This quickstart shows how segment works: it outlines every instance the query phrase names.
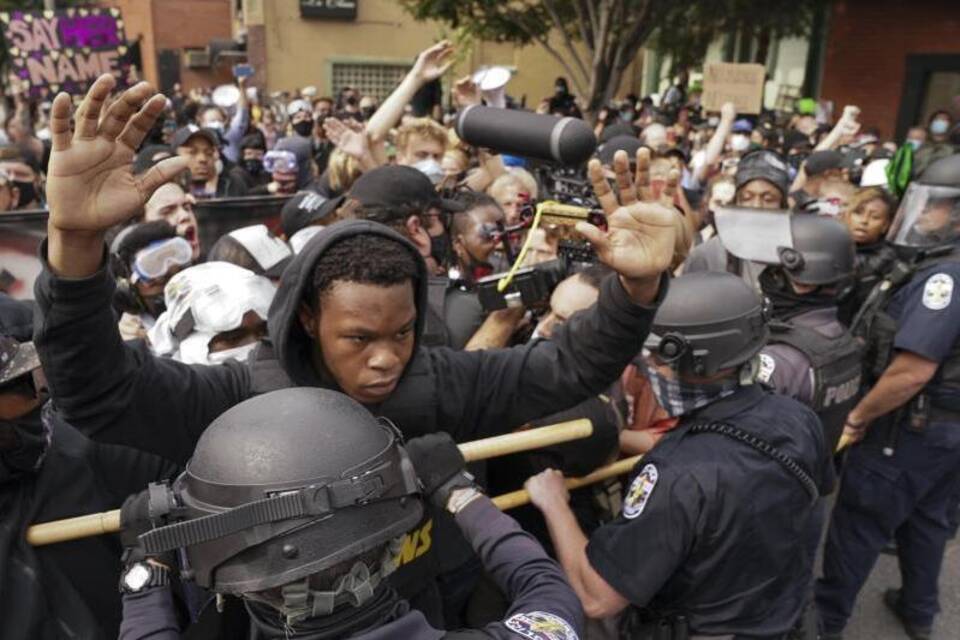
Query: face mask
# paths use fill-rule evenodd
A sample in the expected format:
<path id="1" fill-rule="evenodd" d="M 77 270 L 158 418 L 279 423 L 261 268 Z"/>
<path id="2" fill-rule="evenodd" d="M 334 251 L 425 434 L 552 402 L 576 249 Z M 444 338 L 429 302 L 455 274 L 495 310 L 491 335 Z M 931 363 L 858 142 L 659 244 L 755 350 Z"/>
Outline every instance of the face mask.
<path id="1" fill-rule="evenodd" d="M 314 126 L 313 122 L 309 120 L 305 120 L 297 123 L 292 126 L 293 130 L 299 135 L 304 137 L 308 137 L 310 136 Z"/>
<path id="2" fill-rule="evenodd" d="M 259 159 L 254 158 L 252 159 L 246 159 L 242 161 L 244 169 L 250 174 L 255 176 L 260 174 L 263 170 L 263 162 Z"/>
<path id="3" fill-rule="evenodd" d="M 143 298 L 144 304 L 148 313 L 155 318 L 159 318 L 166 309 L 165 304 L 165 299 L 163 293 L 161 293 L 155 296 Z"/>
<path id="4" fill-rule="evenodd" d="M 13 184 L 19 189 L 19 199 L 16 207 L 23 207 L 35 200 L 37 195 L 34 184 L 30 182 L 14 181 Z"/>
<path id="5" fill-rule="evenodd" d="M 218 364 L 222 364 L 228 360 L 232 359 L 241 362 L 246 362 L 252 352 L 257 345 L 257 341 L 249 344 L 208 354 L 207 358 L 210 364 L 214 365 Z"/>
<path id="6" fill-rule="evenodd" d="M 905 142 L 915 151 L 921 147 L 922 143 L 920 140 L 914 139 L 909 139 Z"/>
<path id="7" fill-rule="evenodd" d="M 9 450 L 0 451 L 0 484 L 28 473 L 36 472 L 40 467 L 51 440 L 51 430 L 47 427 L 42 418 L 42 404 L 29 413 L 13 420 L 7 420 L 0 422 L 0 429 L 11 429 L 14 433 L 18 444 Z"/>
<path id="8" fill-rule="evenodd" d="M 664 377 L 655 369 L 644 361 L 644 369 L 649 380 L 651 389 L 659 404 L 670 417 L 678 417 L 692 412 L 715 402 L 734 393 L 740 385 L 738 380 L 734 379 L 726 380 L 716 383 L 692 384 Z"/>
<path id="9" fill-rule="evenodd" d="M 795 154 L 787 156 L 787 161 L 791 168 L 798 171 L 804 161 L 808 156 L 808 154 Z"/>
<path id="10" fill-rule="evenodd" d="M 450 249 L 448 239 L 446 233 L 438 236 L 431 236 L 431 256 L 436 260 L 438 264 L 445 264 L 448 260 Z"/>
<path id="11" fill-rule="evenodd" d="M 737 152 L 741 152 L 747 150 L 750 145 L 750 139 L 746 136 L 737 134 L 732 136 L 730 141 L 730 145 L 732 150 Z"/>
<path id="12" fill-rule="evenodd" d="M 938 119 L 933 121 L 930 125 L 929 129 L 931 134 L 936 135 L 942 135 L 946 134 L 949 129 L 949 124 L 946 120 Z"/>
<path id="13" fill-rule="evenodd" d="M 429 157 L 428 159 L 422 160 L 413 165 L 413 167 L 420 171 L 428 177 L 434 185 L 438 184 L 443 178 L 445 174 L 439 162 Z"/>
<path id="14" fill-rule="evenodd" d="M 204 127 L 216 131 L 218 134 L 224 132 L 224 122 L 218 121 L 212 121 L 207 123 Z"/>
<path id="15" fill-rule="evenodd" d="M 375 107 L 365 107 L 361 108 L 361 113 L 364 120 L 369 120 L 375 112 Z"/>
<path id="16" fill-rule="evenodd" d="M 631 111 L 621 111 L 620 116 L 621 120 L 625 122 L 632 122 L 634 119 L 634 113 Z"/>

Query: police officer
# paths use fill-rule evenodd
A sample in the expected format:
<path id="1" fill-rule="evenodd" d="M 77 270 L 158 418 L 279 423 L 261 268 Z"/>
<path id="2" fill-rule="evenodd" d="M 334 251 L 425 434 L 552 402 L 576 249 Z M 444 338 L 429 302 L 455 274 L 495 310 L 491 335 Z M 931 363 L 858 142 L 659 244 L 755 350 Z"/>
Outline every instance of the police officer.
<path id="1" fill-rule="evenodd" d="M 757 356 L 768 338 L 765 304 L 740 278 L 721 273 L 688 274 L 674 280 L 645 344 L 649 354 L 644 361 L 653 390 L 665 411 L 681 419 L 638 464 L 624 497 L 622 514 L 613 522 L 597 529 L 588 542 L 572 517 L 560 474 L 549 470 L 527 482 L 532 501 L 545 515 L 560 560 L 589 617 L 609 616 L 630 607 L 622 625 L 622 637 L 666 639 L 724 635 L 779 639 L 793 627 L 801 612 L 812 575 L 812 562 L 802 546 L 816 499 L 832 487 L 832 470 L 819 423 L 812 411 L 795 400 L 771 393 L 754 383 Z"/>
<path id="2" fill-rule="evenodd" d="M 788 195 L 789 176 L 786 161 L 776 152 L 764 149 L 749 152 L 739 160 L 734 178 L 736 190 L 734 204 L 739 207 L 764 210 L 785 209 L 788 205 Z M 759 291 L 759 275 L 765 265 L 742 260 L 729 253 L 720 237 L 716 236 L 692 250 L 683 267 L 685 273 L 704 271 L 725 271 L 737 274 Z"/>
<path id="3" fill-rule="evenodd" d="M 747 210 L 723 208 L 716 213 L 718 233 L 728 251 L 740 259 L 768 265 L 758 277 L 762 292 L 772 304 L 771 337 L 760 355 L 759 381 L 809 406 L 818 414 L 824 429 L 828 451 L 833 451 L 838 444 L 847 414 L 855 404 L 861 378 L 861 349 L 849 331 L 838 320 L 838 298 L 849 291 L 854 273 L 855 247 L 848 229 L 836 219 L 807 214 L 792 215 L 776 212 L 758 213 Z"/>
<path id="4" fill-rule="evenodd" d="M 902 578 L 902 588 L 885 592 L 885 603 L 897 614 L 910 638 L 928 638 L 939 607 L 937 581 L 947 541 L 953 536 L 960 478 L 960 303 L 953 294 L 960 274 L 960 154 L 936 162 L 909 187 L 887 238 L 904 258 L 871 295 L 854 324 L 855 331 L 864 331 L 869 339 L 865 369 L 873 386 L 846 418 L 845 434 L 864 442 L 851 450 L 827 539 L 824 558 L 824 576 L 817 584 L 817 602 L 824 634 L 829 638 L 840 638 L 857 595 L 883 547 L 895 537 Z"/>
<path id="5" fill-rule="evenodd" d="M 182 547 L 196 582 L 220 595 L 240 597 L 250 615 L 255 638 L 375 638 L 379 639 L 534 638 L 576 640 L 584 624 L 579 602 L 558 567 L 535 541 L 487 499 L 464 470 L 464 459 L 448 434 L 433 434 L 412 440 L 403 448 L 392 424 L 375 418 L 358 403 L 341 393 L 313 388 L 287 388 L 248 400 L 223 413 L 204 433 L 187 468 L 169 490 L 153 484 L 144 494 L 148 509 L 124 507 L 124 527 L 142 526 L 144 514 L 170 523 L 142 534 L 131 551 L 144 559 L 130 564 L 121 581 L 125 613 L 121 638 L 179 637 L 168 590 L 169 569 L 152 558 Z M 450 512 L 511 604 L 505 619 L 475 630 L 446 633 L 429 626 L 421 612 L 412 611 L 385 579 L 394 569 L 401 536 L 422 519 L 424 495 L 436 506 Z"/>

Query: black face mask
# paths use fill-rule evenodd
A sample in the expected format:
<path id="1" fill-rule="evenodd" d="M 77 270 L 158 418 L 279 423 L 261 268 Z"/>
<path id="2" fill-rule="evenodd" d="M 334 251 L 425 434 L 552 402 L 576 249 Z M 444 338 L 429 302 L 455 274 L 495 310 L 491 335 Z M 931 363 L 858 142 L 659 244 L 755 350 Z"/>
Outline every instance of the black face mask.
<path id="1" fill-rule="evenodd" d="M 246 159 L 242 161 L 242 165 L 245 170 L 252 175 L 256 176 L 262 173 L 264 169 L 263 163 L 261 159 L 253 158 L 251 159 Z"/>
<path id="2" fill-rule="evenodd" d="M 311 135 L 314 125 L 311 119 L 310 120 L 302 121 L 292 125 L 293 130 L 299 135 L 304 137 L 308 137 Z"/>
<path id="3" fill-rule="evenodd" d="M 143 298 L 144 306 L 148 312 L 155 318 L 158 318 L 166 310 L 165 303 L 165 299 L 163 293 L 161 293 L 155 296 Z"/>
<path id="4" fill-rule="evenodd" d="M 0 429 L 11 430 L 16 443 L 13 447 L 5 450 L 0 450 L 0 484 L 17 478 L 25 474 L 34 472 L 39 468 L 50 441 L 50 432 L 45 426 L 42 419 L 42 405 L 38 405 L 35 409 L 25 415 L 15 419 L 0 421 Z"/>
<path id="5" fill-rule="evenodd" d="M 369 120 L 376 111 L 376 107 L 362 107 L 360 111 L 362 116 L 364 120 Z"/>
<path id="6" fill-rule="evenodd" d="M 431 256 L 435 259 L 438 264 L 443 265 L 447 264 L 450 252 L 450 247 L 447 235 L 443 234 L 438 236 L 431 236 Z"/>
<path id="7" fill-rule="evenodd" d="M 16 207 L 19 208 L 23 207 L 35 200 L 37 196 L 36 188 L 33 182 L 14 181 L 13 184 L 19 189 L 19 199 Z"/>

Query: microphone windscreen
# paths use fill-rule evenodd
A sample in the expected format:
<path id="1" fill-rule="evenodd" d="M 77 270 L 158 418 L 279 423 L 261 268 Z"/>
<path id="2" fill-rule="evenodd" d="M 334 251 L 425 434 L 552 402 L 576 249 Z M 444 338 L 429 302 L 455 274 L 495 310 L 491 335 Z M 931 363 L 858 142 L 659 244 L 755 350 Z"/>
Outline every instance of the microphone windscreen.
<path id="1" fill-rule="evenodd" d="M 470 145 L 492 149 L 497 152 L 555 162 L 568 165 L 581 165 L 595 153 L 597 141 L 592 129 L 586 122 L 578 118 L 553 116 L 522 111 L 473 105 L 460 112 L 455 120 L 455 130 L 459 137 Z"/>

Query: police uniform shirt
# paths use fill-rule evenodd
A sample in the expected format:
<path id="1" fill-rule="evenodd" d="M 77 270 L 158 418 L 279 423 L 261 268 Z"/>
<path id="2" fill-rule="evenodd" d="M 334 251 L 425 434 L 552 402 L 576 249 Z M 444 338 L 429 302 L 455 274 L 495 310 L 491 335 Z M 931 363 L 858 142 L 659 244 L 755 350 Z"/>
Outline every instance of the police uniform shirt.
<path id="1" fill-rule="evenodd" d="M 960 279 L 960 262 L 947 262 L 931 266 L 919 272 L 893 296 L 888 307 L 889 314 L 898 320 L 898 327 L 894 342 L 895 349 L 910 352 L 932 361 L 942 363 L 960 339 L 960 302 L 957 298 L 956 286 Z"/>
<path id="2" fill-rule="evenodd" d="M 794 400 L 751 386 L 711 405 L 667 434 L 636 467 L 633 479 L 625 493 L 623 511 L 617 519 L 594 532 L 586 549 L 591 566 L 619 593 L 637 607 L 647 607 L 661 614 L 684 613 L 693 633 L 774 635 L 788 632 L 801 610 L 813 572 L 806 558 L 804 541 L 813 498 L 798 480 L 776 462 L 743 443 L 719 434 L 690 434 L 692 422 L 724 421 L 765 440 L 806 469 L 823 496 L 832 489 L 833 474 L 816 414 Z"/>

